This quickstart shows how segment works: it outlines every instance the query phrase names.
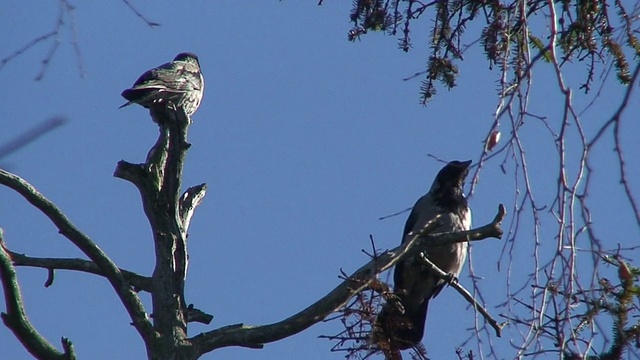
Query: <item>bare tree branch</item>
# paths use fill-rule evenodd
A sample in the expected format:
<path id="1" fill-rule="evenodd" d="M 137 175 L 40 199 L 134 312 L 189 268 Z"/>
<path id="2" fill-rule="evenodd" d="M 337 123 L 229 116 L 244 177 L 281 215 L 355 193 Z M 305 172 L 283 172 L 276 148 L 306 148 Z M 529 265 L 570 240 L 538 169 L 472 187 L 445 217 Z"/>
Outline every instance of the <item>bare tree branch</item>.
<path id="1" fill-rule="evenodd" d="M 37 37 L 30 41 L 22 47 L 0 60 L 0 70 L 8 63 L 20 55 L 33 48 L 40 43 L 53 38 L 53 41 L 47 55 L 41 60 L 42 66 L 40 71 L 36 76 L 36 82 L 42 79 L 52 59 L 59 47 L 60 41 L 60 35 L 65 23 L 65 17 L 70 18 L 70 30 L 72 34 L 72 45 L 76 54 L 80 76 L 84 78 L 84 70 L 82 65 L 80 49 L 77 40 L 77 34 L 74 13 L 75 8 L 66 0 L 58 0 L 59 12 L 53 30 Z"/>
<path id="2" fill-rule="evenodd" d="M 139 11 L 131 4 L 129 0 L 122 0 L 129 9 L 139 18 L 143 21 L 150 27 L 156 27 L 160 26 L 160 24 L 156 22 L 150 20 L 143 14 Z"/>
<path id="3" fill-rule="evenodd" d="M 475 309 L 482 314 L 484 318 L 495 331 L 497 337 L 501 337 L 503 328 L 507 325 L 506 323 L 500 324 L 489 314 L 488 310 L 479 303 L 463 286 L 458 283 L 457 278 L 453 281 L 449 281 L 448 284 L 461 294 L 473 307 Z M 428 268 L 442 279 L 450 280 L 450 274 L 445 273 L 426 257 L 424 253 L 420 253 L 421 260 L 428 266 Z"/>
<path id="4" fill-rule="evenodd" d="M 190 146 L 187 140 L 187 133 L 191 120 L 182 108 L 175 109 L 169 104 L 162 103 L 150 108 L 150 112 L 154 121 L 159 127 L 159 137 L 147 156 L 145 163 L 133 164 L 123 161 L 119 162 L 114 173 L 115 177 L 127 180 L 134 184 L 140 192 L 144 210 L 150 224 L 154 238 L 156 262 L 152 278 L 152 295 L 154 327 L 158 333 L 171 335 L 159 341 L 156 353 L 166 352 L 183 355 L 191 359 L 192 349 L 187 341 L 187 321 L 210 322 L 212 317 L 199 310 L 187 306 L 184 297 L 184 283 L 188 266 L 187 233 L 194 210 L 199 205 L 206 193 L 206 184 L 198 185 L 190 188 L 180 197 L 182 175 L 186 153 Z"/>
<path id="5" fill-rule="evenodd" d="M 54 117 L 36 125 L 10 141 L 0 146 L 0 159 L 1 159 L 21 148 L 31 143 L 43 135 L 66 123 L 66 118 L 60 117 Z"/>
<path id="6" fill-rule="evenodd" d="M 76 358 L 71 342 L 63 336 L 62 343 L 65 352 L 60 352 L 43 337 L 36 330 L 29 321 L 26 315 L 15 271 L 11 263 L 10 255 L 5 249 L 2 231 L 0 228 L 0 277 L 5 295 L 6 313 L 1 313 L 0 315 L 4 323 L 15 335 L 29 353 L 38 359 L 59 360 L 68 360 Z"/>
<path id="7" fill-rule="evenodd" d="M 104 273 L 94 262 L 77 258 L 45 258 L 33 257 L 11 251 L 7 249 L 14 266 L 20 266 L 42 268 L 52 270 L 71 270 L 89 273 L 105 277 Z M 138 291 L 143 290 L 141 291 L 152 292 L 151 278 L 143 276 L 133 272 L 119 268 L 124 278 Z"/>
<path id="8" fill-rule="evenodd" d="M 206 184 L 202 184 L 190 187 L 180 198 L 180 216 L 184 230 L 189 228 L 191 219 L 194 213 L 195 209 L 201 202 L 206 194 L 207 186 Z"/>
<path id="9" fill-rule="evenodd" d="M 201 202 L 206 193 L 206 183 L 192 187 L 179 197 L 185 156 L 190 145 L 187 141 L 187 130 L 191 120 L 182 110 L 162 106 L 150 110 L 153 120 L 159 125 L 160 136 L 143 164 L 131 164 L 121 160 L 114 175 L 132 181 L 140 190 L 145 210 L 153 230 L 156 249 L 156 266 L 152 279 L 116 268 L 109 258 L 84 234 L 74 227 L 58 208 L 24 180 L 0 169 L 0 183 L 18 192 L 53 221 L 60 231 L 86 254 L 92 261 L 80 259 L 35 258 L 15 253 L 10 253 L 15 263 L 20 265 L 47 268 L 49 272 L 46 285 L 53 282 L 54 269 L 67 269 L 93 273 L 106 277 L 112 284 L 129 312 L 147 347 L 148 354 L 152 359 L 170 353 L 182 359 L 194 359 L 192 348 L 186 338 L 186 322 L 209 323 L 213 317 L 191 305 L 187 307 L 184 299 L 184 282 L 186 275 L 188 255 L 186 245 L 187 231 L 195 209 Z M 136 292 L 144 289 L 152 294 L 154 325 L 148 320 Z"/>
<path id="10" fill-rule="evenodd" d="M 9 55 L 0 60 L 0 70 L 8 63 L 15 58 L 33 47 L 39 43 L 44 41 L 58 34 L 59 29 L 55 29 L 51 31 L 40 36 L 35 38 L 26 44 L 21 48 L 15 51 Z"/>
<path id="11" fill-rule="evenodd" d="M 473 230 L 454 233 L 444 233 L 421 236 L 428 231 L 428 225 L 410 241 L 384 253 L 361 267 L 334 289 L 318 301 L 296 314 L 286 319 L 276 323 L 260 326 L 249 326 L 238 324 L 224 327 L 198 335 L 190 339 L 198 354 L 203 354 L 218 348 L 233 346 L 239 346 L 253 348 L 261 348 L 264 344 L 282 339 L 302 331 L 316 323 L 321 321 L 327 316 L 345 305 L 352 297 L 370 286 L 378 274 L 390 268 L 404 258 L 415 256 L 424 251 L 427 245 L 442 244 L 464 241 L 475 241 L 493 237 L 499 238 L 503 235 L 500 226 L 506 212 L 504 206 L 500 205 L 498 213 L 491 223 Z"/>
<path id="12" fill-rule="evenodd" d="M 630 188 L 627 178 L 620 139 L 620 132 L 619 132 L 622 115 L 628 105 L 636 83 L 640 73 L 640 64 L 637 64 L 632 76 L 631 84 L 627 89 L 620 105 L 610 119 L 602 125 L 596 135 L 591 139 L 587 145 L 588 150 L 591 150 L 596 143 L 600 140 L 602 136 L 609 127 L 613 125 L 614 127 L 614 133 L 615 149 L 619 164 L 620 172 L 620 181 L 622 184 L 635 216 L 637 224 L 640 226 L 640 210 Z"/>
<path id="13" fill-rule="evenodd" d="M 193 307 L 194 306 L 190 305 L 187 308 L 187 321 L 190 322 L 196 322 L 209 325 L 213 318 L 213 316 Z"/>
<path id="14" fill-rule="evenodd" d="M 123 275 L 113 262 L 88 236 L 75 227 L 59 208 L 25 180 L 16 175 L 0 169 L 0 184 L 12 189 L 21 195 L 36 208 L 49 218 L 58 229 L 59 233 L 63 235 L 75 245 L 101 269 L 121 300 L 132 320 L 134 326 L 143 339 L 149 347 L 157 335 L 154 331 L 141 302 L 138 296 L 132 287 L 126 280 Z"/>

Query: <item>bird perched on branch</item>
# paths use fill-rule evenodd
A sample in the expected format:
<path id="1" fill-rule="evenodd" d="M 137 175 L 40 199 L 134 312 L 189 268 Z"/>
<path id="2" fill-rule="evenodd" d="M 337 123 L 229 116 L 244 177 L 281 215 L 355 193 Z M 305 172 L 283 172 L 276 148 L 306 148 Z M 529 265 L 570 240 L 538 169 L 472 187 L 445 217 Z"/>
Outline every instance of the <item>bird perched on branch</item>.
<path id="1" fill-rule="evenodd" d="M 121 94 L 128 102 L 119 107 L 121 108 L 136 103 L 146 108 L 154 104 L 169 103 L 176 107 L 182 107 L 188 116 L 194 115 L 199 106 L 203 95 L 204 85 L 204 80 L 201 70 L 198 57 L 192 53 L 180 53 L 170 62 L 149 70 L 142 74 L 136 81 L 131 88 L 124 90 Z"/>
<path id="2" fill-rule="evenodd" d="M 426 317 L 429 301 L 440 293 L 447 282 L 434 274 L 417 256 L 402 260 L 396 264 L 394 274 L 394 291 L 395 299 L 390 299 L 383 307 L 374 326 L 373 340 L 381 348 L 388 350 L 403 350 L 417 345 L 423 338 Z M 434 232 L 451 232 L 469 230 L 471 225 L 471 212 L 463 192 L 463 186 L 471 161 L 452 161 L 442 168 L 437 175 L 429 191 L 416 202 L 406 222 L 403 233 L 402 243 L 410 241 L 427 223 L 438 215 L 441 224 Z M 427 258 L 439 268 L 454 277 L 458 277 L 466 258 L 467 242 L 429 247 L 426 252 Z"/>

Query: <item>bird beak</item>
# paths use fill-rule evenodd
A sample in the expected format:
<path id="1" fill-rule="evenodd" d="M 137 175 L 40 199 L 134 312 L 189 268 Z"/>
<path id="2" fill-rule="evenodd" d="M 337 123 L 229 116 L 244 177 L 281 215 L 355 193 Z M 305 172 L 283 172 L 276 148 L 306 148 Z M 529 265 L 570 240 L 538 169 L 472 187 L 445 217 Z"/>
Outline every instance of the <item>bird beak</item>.
<path id="1" fill-rule="evenodd" d="M 461 163 L 462 168 L 467 169 L 471 165 L 472 161 L 473 160 L 470 160 L 462 162 Z"/>

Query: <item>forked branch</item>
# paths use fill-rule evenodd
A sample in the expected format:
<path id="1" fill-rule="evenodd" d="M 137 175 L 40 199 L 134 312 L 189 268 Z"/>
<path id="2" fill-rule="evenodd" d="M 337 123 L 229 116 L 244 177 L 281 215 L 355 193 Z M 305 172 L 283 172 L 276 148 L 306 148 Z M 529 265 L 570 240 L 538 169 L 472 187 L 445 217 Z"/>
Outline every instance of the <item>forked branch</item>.
<path id="1" fill-rule="evenodd" d="M 134 326 L 145 342 L 149 346 L 156 335 L 139 298 L 131 285 L 125 278 L 121 271 L 107 255 L 85 234 L 76 227 L 71 222 L 54 203 L 49 200 L 34 187 L 25 180 L 16 175 L 0 169 L 0 184 L 12 189 L 21 195 L 37 209 L 47 216 L 58 229 L 60 233 L 68 239 L 98 266 L 112 286 L 129 314 Z"/>
<path id="2" fill-rule="evenodd" d="M 39 359 L 68 360 L 76 358 L 72 344 L 66 337 L 61 339 L 64 352 L 60 352 L 43 337 L 38 332 L 31 324 L 26 315 L 14 267 L 12 265 L 10 256 L 5 248 L 2 231 L 0 229 L 0 279 L 4 291 L 6 307 L 6 313 L 1 313 L 0 315 L 4 323 L 15 335 L 29 353 Z"/>
<path id="3" fill-rule="evenodd" d="M 71 270 L 89 273 L 101 276 L 105 276 L 105 274 L 94 262 L 77 258 L 50 258 L 32 257 L 5 249 L 12 260 L 14 266 L 34 267 L 52 270 Z M 151 278 L 123 269 L 119 268 L 124 278 L 134 287 L 136 291 L 142 291 L 151 292 Z"/>
<path id="4" fill-rule="evenodd" d="M 491 237 L 499 238 L 503 235 L 500 225 L 506 213 L 504 206 L 500 205 L 496 216 L 490 224 L 468 231 L 453 233 L 442 233 L 422 236 L 436 226 L 437 219 L 429 224 L 410 241 L 384 253 L 366 264 L 360 268 L 325 296 L 310 306 L 296 314 L 286 319 L 276 323 L 260 326 L 250 326 L 239 324 L 224 327 L 198 335 L 190 339 L 198 354 L 204 354 L 218 348 L 233 346 L 239 346 L 251 348 L 260 348 L 266 343 L 273 342 L 291 336 L 304 330 L 341 308 L 355 295 L 369 287 L 379 273 L 389 269 L 399 261 L 405 258 L 417 255 L 425 250 L 427 244 L 440 243 L 444 244 L 465 241 L 476 241 Z"/>

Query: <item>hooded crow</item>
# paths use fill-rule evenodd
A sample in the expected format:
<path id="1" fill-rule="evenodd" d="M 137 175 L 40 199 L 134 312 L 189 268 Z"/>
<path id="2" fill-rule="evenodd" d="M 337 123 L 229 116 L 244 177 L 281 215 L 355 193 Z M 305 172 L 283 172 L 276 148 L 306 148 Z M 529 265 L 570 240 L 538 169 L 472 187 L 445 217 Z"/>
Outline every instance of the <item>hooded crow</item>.
<path id="1" fill-rule="evenodd" d="M 382 340 L 388 343 L 387 347 L 392 350 L 403 350 L 418 345 L 423 337 L 429 301 L 438 295 L 447 282 L 434 274 L 416 257 L 411 257 L 397 263 L 394 272 L 394 292 L 396 299 L 387 302 L 383 307 L 374 326 L 374 341 L 378 343 Z M 416 202 L 406 222 L 403 232 L 402 243 L 409 241 L 431 220 L 440 215 L 441 225 L 433 231 L 438 232 L 448 232 L 469 230 L 471 226 L 471 212 L 463 192 L 463 186 L 471 161 L 452 161 L 442 168 L 437 175 L 429 191 Z M 438 246 L 427 248 L 426 256 L 439 268 L 445 272 L 457 277 L 465 262 L 468 244 L 463 242 Z"/>

